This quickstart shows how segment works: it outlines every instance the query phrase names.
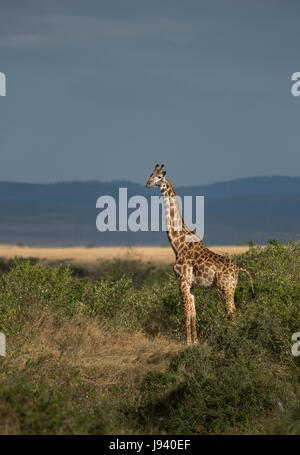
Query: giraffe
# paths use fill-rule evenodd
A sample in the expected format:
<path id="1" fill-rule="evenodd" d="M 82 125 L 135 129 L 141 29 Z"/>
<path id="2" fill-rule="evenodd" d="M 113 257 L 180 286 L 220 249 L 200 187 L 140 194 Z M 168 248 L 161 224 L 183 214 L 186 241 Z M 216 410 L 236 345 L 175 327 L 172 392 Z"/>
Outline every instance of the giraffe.
<path id="1" fill-rule="evenodd" d="M 230 259 L 221 255 L 215 253 L 205 246 L 201 239 L 185 225 L 179 206 L 175 190 L 166 175 L 163 164 L 161 167 L 157 164 L 146 185 L 147 188 L 158 186 L 163 197 L 168 238 L 175 254 L 176 259 L 173 269 L 178 281 L 184 308 L 186 331 L 186 340 L 187 344 L 197 344 L 198 340 L 196 326 L 196 312 L 194 296 L 191 291 L 192 286 L 196 286 L 202 289 L 216 288 L 227 309 L 229 321 L 234 325 L 236 310 L 234 300 L 234 296 L 239 272 L 243 272 L 247 274 L 250 281 L 252 292 L 252 296 L 255 297 L 252 277 L 248 271 L 233 264 Z"/>

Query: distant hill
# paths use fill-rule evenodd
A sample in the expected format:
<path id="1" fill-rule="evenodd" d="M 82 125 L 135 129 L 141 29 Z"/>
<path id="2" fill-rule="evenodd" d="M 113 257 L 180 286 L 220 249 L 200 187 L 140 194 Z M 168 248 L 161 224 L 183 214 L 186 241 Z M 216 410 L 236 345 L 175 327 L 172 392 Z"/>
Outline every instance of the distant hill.
<path id="1" fill-rule="evenodd" d="M 149 201 L 151 196 L 160 194 L 157 188 L 149 190 L 143 185 L 126 181 L 100 182 L 95 181 L 79 182 L 74 181 L 51 184 L 36 184 L 5 182 L 0 182 L 0 243 L 12 243 L 44 245 L 140 245 L 160 245 L 168 243 L 165 232 L 109 232 L 101 233 L 96 230 L 95 220 L 100 209 L 96 209 L 96 199 L 102 195 L 111 195 L 117 197 L 119 187 L 128 187 L 128 198 L 134 195 L 144 195 Z M 257 243 L 266 243 L 269 237 L 278 237 L 282 242 L 300 238 L 300 177 L 272 176 L 274 177 L 256 177 L 204 185 L 175 188 L 179 196 L 190 195 L 205 195 L 205 232 L 204 241 L 208 244 L 228 244 L 247 243 L 250 239 Z"/>

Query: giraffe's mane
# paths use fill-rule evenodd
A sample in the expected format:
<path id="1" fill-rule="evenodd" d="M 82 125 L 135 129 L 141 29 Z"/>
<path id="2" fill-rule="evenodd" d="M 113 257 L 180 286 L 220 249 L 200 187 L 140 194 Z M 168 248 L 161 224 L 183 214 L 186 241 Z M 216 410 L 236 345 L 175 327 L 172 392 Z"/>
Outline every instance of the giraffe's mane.
<path id="1" fill-rule="evenodd" d="M 168 183 L 170 187 L 174 193 L 175 196 L 176 194 L 176 192 L 169 179 L 167 177 L 166 180 Z"/>

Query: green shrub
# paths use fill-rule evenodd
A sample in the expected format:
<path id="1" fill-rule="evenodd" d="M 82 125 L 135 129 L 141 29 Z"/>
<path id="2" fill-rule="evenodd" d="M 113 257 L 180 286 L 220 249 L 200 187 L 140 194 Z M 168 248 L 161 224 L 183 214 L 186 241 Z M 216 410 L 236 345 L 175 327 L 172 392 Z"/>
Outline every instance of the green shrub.
<path id="1" fill-rule="evenodd" d="M 105 434 L 107 430 L 107 418 L 104 411 L 106 405 L 98 399 L 96 390 L 86 386 L 82 381 L 77 370 L 68 370 L 67 375 L 63 368 L 56 364 L 55 374 L 46 378 L 36 378 L 40 363 L 47 360 L 40 358 L 38 362 L 28 362 L 22 371 L 17 370 L 10 364 L 0 367 L 0 372 L 3 378 L 0 384 L 0 433 L 29 434 Z M 56 378 L 62 376 L 64 380 L 59 383 Z M 87 394 L 92 396 L 87 400 Z M 93 401 L 92 407 L 89 401 Z"/>

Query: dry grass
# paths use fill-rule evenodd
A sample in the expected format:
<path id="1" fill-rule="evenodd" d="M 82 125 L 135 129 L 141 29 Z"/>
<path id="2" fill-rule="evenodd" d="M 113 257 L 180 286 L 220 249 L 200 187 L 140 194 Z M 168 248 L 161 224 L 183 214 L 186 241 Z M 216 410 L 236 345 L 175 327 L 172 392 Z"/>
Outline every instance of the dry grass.
<path id="1" fill-rule="evenodd" d="M 36 362 L 41 358 L 48 359 L 38 368 L 38 377 L 47 382 L 52 380 L 53 374 L 48 370 L 62 367 L 66 372 L 75 367 L 79 369 L 82 377 L 86 383 L 95 386 L 101 390 L 108 390 L 122 383 L 133 391 L 139 385 L 140 381 L 149 369 L 154 370 L 165 370 L 171 359 L 182 347 L 180 343 L 159 336 L 151 339 L 140 332 L 110 332 L 94 320 L 81 316 L 74 317 L 70 320 L 65 320 L 61 326 L 53 315 L 45 310 L 33 326 L 23 328 L 22 333 L 14 337 L 13 344 L 10 348 L 7 359 L 15 369 L 23 369 L 27 362 Z M 28 333 L 32 334 L 28 338 Z"/>
<path id="2" fill-rule="evenodd" d="M 54 248 L 21 246 L 11 245 L 0 245 L 0 257 L 7 259 L 18 257 L 27 258 L 32 257 L 47 261 L 67 261 L 72 264 L 90 265 L 102 260 L 111 260 L 115 259 L 128 260 L 139 260 L 145 262 L 150 262 L 165 265 L 174 262 L 174 254 L 172 248 L 168 246 L 166 247 L 96 247 L 92 248 L 82 247 L 62 248 L 52 247 Z M 209 248 L 217 253 L 224 254 L 242 254 L 249 250 L 249 246 L 213 246 Z"/>

